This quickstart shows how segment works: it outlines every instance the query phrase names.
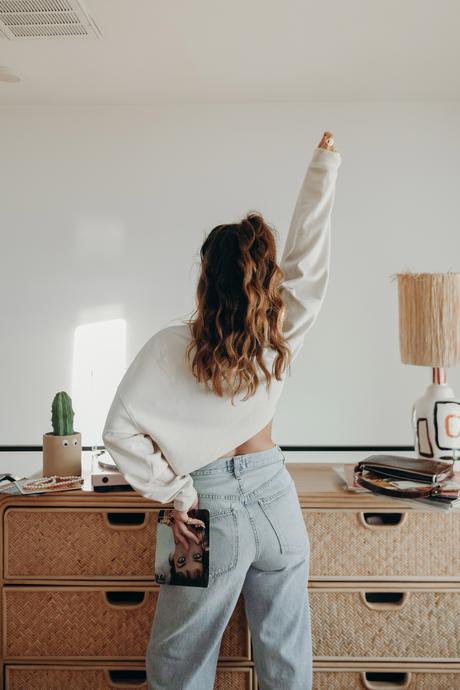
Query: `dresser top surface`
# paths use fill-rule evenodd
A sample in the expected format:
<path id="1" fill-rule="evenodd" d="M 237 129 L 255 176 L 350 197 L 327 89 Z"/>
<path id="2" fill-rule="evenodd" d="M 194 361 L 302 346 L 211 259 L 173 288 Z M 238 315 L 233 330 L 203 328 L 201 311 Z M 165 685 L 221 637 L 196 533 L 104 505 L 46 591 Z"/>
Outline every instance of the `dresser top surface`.
<path id="1" fill-rule="evenodd" d="M 348 490 L 335 468 L 345 467 L 343 463 L 316 463 L 286 462 L 286 466 L 294 480 L 302 508 L 337 510 L 375 509 L 392 510 L 415 510 L 440 512 L 441 508 L 414 501 L 394 498 L 365 491 L 356 492 Z M 82 490 L 62 491 L 55 494 L 38 494 L 26 496 L 22 495 L 0 494 L 0 505 L 5 506 L 80 505 L 112 505 L 122 507 L 127 506 L 159 508 L 170 504 L 161 504 L 144 498 L 135 492 L 118 491 L 98 492 L 92 490 L 89 476 Z M 355 463 L 347 463 L 348 467 Z"/>

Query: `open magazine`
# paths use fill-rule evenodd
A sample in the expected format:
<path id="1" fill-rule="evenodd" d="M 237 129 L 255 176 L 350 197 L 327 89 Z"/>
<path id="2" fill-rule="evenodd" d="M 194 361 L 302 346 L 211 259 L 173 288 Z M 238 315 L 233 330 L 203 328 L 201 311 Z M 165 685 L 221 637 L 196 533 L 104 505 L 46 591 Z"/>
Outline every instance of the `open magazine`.
<path id="1" fill-rule="evenodd" d="M 190 539 L 189 544 L 189 549 L 185 549 L 183 545 L 175 542 L 173 530 L 174 509 L 160 509 L 157 520 L 155 559 L 155 574 L 154 579 L 157 584 L 163 584 L 202 587 L 207 587 L 209 580 L 209 549 L 210 545 L 209 532 L 209 509 L 195 509 L 190 511 L 190 516 L 203 521 L 205 525 L 204 529 L 198 525 L 187 525 L 188 529 L 198 536 L 200 540 L 198 544 Z"/>

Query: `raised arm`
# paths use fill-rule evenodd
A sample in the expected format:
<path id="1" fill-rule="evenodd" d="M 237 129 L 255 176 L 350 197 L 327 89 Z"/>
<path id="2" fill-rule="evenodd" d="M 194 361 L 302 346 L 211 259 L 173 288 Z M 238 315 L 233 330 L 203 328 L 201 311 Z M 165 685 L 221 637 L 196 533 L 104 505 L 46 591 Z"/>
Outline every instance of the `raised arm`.
<path id="1" fill-rule="evenodd" d="M 285 313 L 283 325 L 283 334 L 289 342 L 293 362 L 303 344 L 305 336 L 316 320 L 325 296 L 328 283 L 330 260 L 330 223 L 335 194 L 335 188 L 338 169 L 341 163 L 341 156 L 335 149 L 332 133 L 325 132 L 318 147 L 315 149 L 299 193 L 280 263 L 284 276 L 281 292 L 285 306 Z"/>
<path id="2" fill-rule="evenodd" d="M 102 435 L 105 447 L 113 459 L 118 468 L 129 484 L 144 497 L 164 504 L 174 500 L 174 508 L 178 511 L 187 511 L 192 505 L 197 497 L 197 493 L 190 475 L 176 475 L 167 460 L 163 458 L 160 449 L 156 449 L 150 436 L 142 431 L 132 417 L 120 395 L 117 391 L 108 414 Z"/>

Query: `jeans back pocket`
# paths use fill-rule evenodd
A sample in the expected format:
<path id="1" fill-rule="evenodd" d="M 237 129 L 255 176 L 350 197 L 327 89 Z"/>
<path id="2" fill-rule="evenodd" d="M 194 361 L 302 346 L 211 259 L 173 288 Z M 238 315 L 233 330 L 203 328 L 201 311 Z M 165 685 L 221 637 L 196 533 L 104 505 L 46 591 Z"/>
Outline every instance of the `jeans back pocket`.
<path id="1" fill-rule="evenodd" d="M 297 553 L 309 551 L 309 538 L 298 496 L 296 486 L 291 476 L 288 472 L 288 477 L 283 480 L 283 486 L 270 495 L 258 498 L 258 502 L 275 533 L 279 544 L 281 553 Z"/>

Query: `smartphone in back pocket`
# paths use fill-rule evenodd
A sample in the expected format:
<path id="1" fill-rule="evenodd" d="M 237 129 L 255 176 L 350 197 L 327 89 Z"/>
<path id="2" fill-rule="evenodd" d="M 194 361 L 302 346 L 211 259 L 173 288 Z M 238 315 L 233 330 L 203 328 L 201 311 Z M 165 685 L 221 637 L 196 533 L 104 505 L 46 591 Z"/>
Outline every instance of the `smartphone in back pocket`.
<path id="1" fill-rule="evenodd" d="M 155 568 L 154 579 L 157 584 L 163 584 L 202 587 L 207 587 L 209 580 L 209 549 L 210 545 L 209 530 L 209 509 L 193 509 L 189 511 L 189 517 L 201 520 L 205 525 L 204 529 L 198 525 L 187 525 L 189 530 L 199 537 L 199 544 L 183 535 L 190 545 L 188 550 L 179 542 L 175 543 L 173 528 L 174 520 L 174 509 L 161 509 L 158 514 L 156 536 L 155 561 Z"/>

